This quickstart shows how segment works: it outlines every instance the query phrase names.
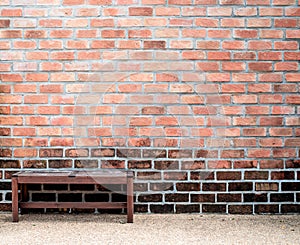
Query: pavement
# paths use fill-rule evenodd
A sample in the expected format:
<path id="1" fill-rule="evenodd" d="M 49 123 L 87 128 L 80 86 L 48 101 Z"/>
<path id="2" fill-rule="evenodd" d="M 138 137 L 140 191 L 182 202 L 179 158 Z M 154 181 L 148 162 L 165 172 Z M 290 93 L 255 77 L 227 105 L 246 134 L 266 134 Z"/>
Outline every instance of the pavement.
<path id="1" fill-rule="evenodd" d="M 11 223 L 11 213 L 0 213 L 0 244 L 65 244 L 111 244 L 115 245 L 120 244 L 141 244 L 145 245 L 170 244 L 245 244 L 300 244 L 300 215 L 226 215 L 208 214 L 204 215 L 200 214 L 134 214 L 134 224 L 126 224 L 126 215 L 96 214 L 32 214 L 20 215 L 20 221 L 17 223 Z"/>

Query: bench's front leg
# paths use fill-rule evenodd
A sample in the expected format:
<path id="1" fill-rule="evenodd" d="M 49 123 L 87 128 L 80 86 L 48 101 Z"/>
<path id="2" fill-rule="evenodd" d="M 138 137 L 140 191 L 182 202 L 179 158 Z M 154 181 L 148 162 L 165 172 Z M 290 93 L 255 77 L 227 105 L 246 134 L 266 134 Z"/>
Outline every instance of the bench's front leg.
<path id="1" fill-rule="evenodd" d="M 17 222 L 19 221 L 18 212 L 18 178 L 16 177 L 12 177 L 12 220 L 13 222 Z"/>
<path id="2" fill-rule="evenodd" d="M 127 223 L 133 223 L 133 214 L 134 210 L 133 197 L 133 178 L 132 176 L 128 176 L 127 179 Z"/>

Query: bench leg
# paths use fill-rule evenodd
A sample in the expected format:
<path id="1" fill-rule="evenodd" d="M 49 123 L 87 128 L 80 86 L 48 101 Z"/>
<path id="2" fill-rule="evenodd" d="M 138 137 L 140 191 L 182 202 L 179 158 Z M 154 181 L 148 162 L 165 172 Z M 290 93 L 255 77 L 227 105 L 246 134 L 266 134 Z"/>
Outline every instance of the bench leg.
<path id="1" fill-rule="evenodd" d="M 133 198 L 133 179 L 132 177 L 128 177 L 127 180 L 127 223 L 133 223 L 133 213 L 134 209 Z"/>
<path id="2" fill-rule="evenodd" d="M 17 222 L 19 221 L 18 212 L 18 179 L 15 177 L 13 177 L 12 180 L 12 220 L 13 222 Z"/>
<path id="3" fill-rule="evenodd" d="M 28 200 L 28 189 L 27 184 L 21 184 L 21 201 L 23 202 L 27 202 Z M 21 209 L 21 214 L 25 214 L 28 213 L 28 209 L 23 209 L 25 208 Z"/>

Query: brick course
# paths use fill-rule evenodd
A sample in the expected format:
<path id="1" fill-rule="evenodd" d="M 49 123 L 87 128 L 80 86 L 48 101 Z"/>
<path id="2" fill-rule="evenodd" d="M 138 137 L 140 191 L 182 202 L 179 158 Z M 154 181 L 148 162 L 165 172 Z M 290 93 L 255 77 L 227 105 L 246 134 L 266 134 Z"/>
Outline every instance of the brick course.
<path id="1" fill-rule="evenodd" d="M 127 168 L 135 171 L 135 212 L 167 213 L 208 212 L 240 214 L 263 213 L 299 213 L 300 181 L 299 161 L 300 153 L 300 123 L 299 68 L 300 12 L 299 1 L 255 0 L 171 0 L 167 1 L 95 0 L 48 0 L 26 1 L 13 0 L 1 2 L 0 13 L 0 136 L 0 210 L 9 210 L 11 201 L 10 180 L 12 174 L 21 169 Z M 30 196 L 31 200 L 76 200 L 80 201 L 119 200 L 123 196 L 94 188 L 84 190 L 69 186 L 55 187 L 43 186 L 31 188 Z"/>

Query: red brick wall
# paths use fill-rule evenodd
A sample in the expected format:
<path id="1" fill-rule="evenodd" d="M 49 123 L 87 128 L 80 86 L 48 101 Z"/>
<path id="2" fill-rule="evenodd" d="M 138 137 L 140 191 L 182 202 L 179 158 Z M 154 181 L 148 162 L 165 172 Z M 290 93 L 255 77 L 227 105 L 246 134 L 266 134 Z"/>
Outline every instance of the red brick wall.
<path id="1" fill-rule="evenodd" d="M 206 212 L 241 213 L 276 213 L 299 212 L 300 190 L 299 151 L 300 139 L 299 50 L 300 30 L 300 11 L 299 2 L 295 0 L 49 0 L 1 0 L 0 5 L 0 104 L 0 134 L 0 209 L 10 209 L 10 177 L 12 173 L 21 169 L 70 168 L 127 168 L 135 170 L 135 200 L 136 212 Z"/>

